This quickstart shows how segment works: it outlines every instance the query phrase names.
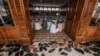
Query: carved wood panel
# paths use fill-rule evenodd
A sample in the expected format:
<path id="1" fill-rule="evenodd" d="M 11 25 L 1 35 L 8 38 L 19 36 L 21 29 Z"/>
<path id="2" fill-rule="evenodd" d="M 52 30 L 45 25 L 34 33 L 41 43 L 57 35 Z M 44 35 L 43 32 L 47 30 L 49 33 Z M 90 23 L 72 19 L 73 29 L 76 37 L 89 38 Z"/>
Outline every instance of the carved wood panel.
<path id="1" fill-rule="evenodd" d="M 25 14 L 27 13 L 23 13 L 27 11 L 24 9 L 23 10 L 24 6 L 23 7 L 24 3 L 27 3 L 27 0 L 26 1 L 20 0 L 6 0 L 8 1 L 9 9 L 10 7 L 10 12 L 14 21 L 15 25 L 16 26 L 11 27 L 9 26 L 5 27 L 7 26 L 1 27 L 0 28 L 0 39 L 0 44 L 5 43 L 16 43 L 25 44 L 29 44 L 31 42 L 30 38 L 31 38 L 29 34 L 31 32 L 28 32 L 28 28 L 29 29 L 27 25 L 29 25 L 28 21 L 29 17 L 27 16 L 26 18 Z M 29 9 L 28 8 L 27 5 L 25 8 Z M 3 42 L 1 42 L 1 41 L 5 41 Z M 32 30 L 31 28 L 30 30 Z"/>
<path id="2" fill-rule="evenodd" d="M 76 36 L 81 36 L 81 39 L 83 39 L 85 42 L 85 40 L 88 41 L 86 40 L 90 41 L 93 40 L 93 36 L 96 30 L 97 29 L 89 26 L 89 25 L 92 18 L 91 19 L 93 11 L 95 7 L 97 0 L 85 0 L 82 12 L 80 16 L 81 16 L 79 20 L 79 24 L 77 29 L 77 33 Z M 80 37 L 75 38 L 78 40 L 79 38 L 80 40 Z M 83 40 L 81 40 L 81 41 L 82 41 Z"/>

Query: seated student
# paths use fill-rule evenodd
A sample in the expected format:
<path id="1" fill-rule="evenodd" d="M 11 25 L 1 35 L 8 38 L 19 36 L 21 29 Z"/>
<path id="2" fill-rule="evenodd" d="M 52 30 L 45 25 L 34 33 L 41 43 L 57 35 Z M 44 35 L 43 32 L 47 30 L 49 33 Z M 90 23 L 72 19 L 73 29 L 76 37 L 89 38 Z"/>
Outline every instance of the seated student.
<path id="1" fill-rule="evenodd" d="M 46 28 L 47 28 L 47 18 L 44 18 L 43 21 L 43 27 Z"/>
<path id="2" fill-rule="evenodd" d="M 52 21 L 54 22 L 57 27 L 57 19 L 53 19 Z"/>
<path id="3" fill-rule="evenodd" d="M 62 16 L 58 19 L 62 22 L 62 30 L 64 30 L 65 26 L 65 24 L 66 18 Z"/>
<path id="4" fill-rule="evenodd" d="M 49 17 L 47 20 L 47 30 L 50 30 L 51 24 L 51 19 Z"/>
<path id="5" fill-rule="evenodd" d="M 63 29 L 63 26 L 62 22 L 58 22 L 58 27 L 60 33 Z"/>
<path id="6" fill-rule="evenodd" d="M 56 23 L 52 22 L 51 25 L 50 29 L 50 33 L 57 33 L 58 31 L 57 26 L 56 28 Z"/>
<path id="7" fill-rule="evenodd" d="M 63 18 L 64 17 L 60 16 L 56 19 L 58 20 L 57 24 L 58 23 L 57 25 L 60 33 L 61 31 L 62 33 L 62 31 L 64 27 L 62 26 L 64 26 L 63 22 Z"/>
<path id="8" fill-rule="evenodd" d="M 41 25 L 41 27 L 43 23 L 43 19 L 41 18 L 40 17 L 39 22 Z"/>
<path id="9" fill-rule="evenodd" d="M 42 29 L 42 26 L 38 20 L 36 18 L 35 23 L 35 30 L 39 30 Z"/>
<path id="10" fill-rule="evenodd" d="M 65 21 L 62 21 L 62 30 L 66 29 L 65 28 Z"/>

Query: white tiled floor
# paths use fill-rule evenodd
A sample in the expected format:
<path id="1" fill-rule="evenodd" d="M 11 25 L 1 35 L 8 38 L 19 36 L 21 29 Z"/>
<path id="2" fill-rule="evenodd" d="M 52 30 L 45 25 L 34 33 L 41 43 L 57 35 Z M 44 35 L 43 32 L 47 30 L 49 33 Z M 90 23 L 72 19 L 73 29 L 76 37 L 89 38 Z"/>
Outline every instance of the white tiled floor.
<path id="1" fill-rule="evenodd" d="M 58 32 L 55 34 L 51 33 L 45 29 L 43 29 L 41 30 L 35 31 L 34 35 L 35 34 L 34 38 L 33 36 L 33 41 L 36 42 L 46 42 L 55 41 L 59 42 L 60 40 L 60 42 L 64 39 L 69 39 L 69 36 L 68 38 L 67 33 L 66 35 L 64 31 L 60 32 Z"/>

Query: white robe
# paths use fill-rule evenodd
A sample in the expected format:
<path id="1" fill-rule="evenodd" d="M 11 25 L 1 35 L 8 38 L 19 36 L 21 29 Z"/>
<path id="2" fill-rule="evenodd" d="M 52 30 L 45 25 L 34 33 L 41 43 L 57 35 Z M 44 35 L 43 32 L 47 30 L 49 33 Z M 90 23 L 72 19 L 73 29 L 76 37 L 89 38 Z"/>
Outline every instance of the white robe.
<path id="1" fill-rule="evenodd" d="M 39 22 L 35 22 L 35 30 L 39 30 L 43 28 L 42 27 L 40 23 Z"/>
<path id="2" fill-rule="evenodd" d="M 51 25 L 50 32 L 51 33 L 57 33 L 58 32 L 58 28 L 57 30 L 56 25 L 52 23 Z"/>
<path id="3" fill-rule="evenodd" d="M 51 24 L 51 22 L 47 22 L 47 30 L 50 30 Z"/>

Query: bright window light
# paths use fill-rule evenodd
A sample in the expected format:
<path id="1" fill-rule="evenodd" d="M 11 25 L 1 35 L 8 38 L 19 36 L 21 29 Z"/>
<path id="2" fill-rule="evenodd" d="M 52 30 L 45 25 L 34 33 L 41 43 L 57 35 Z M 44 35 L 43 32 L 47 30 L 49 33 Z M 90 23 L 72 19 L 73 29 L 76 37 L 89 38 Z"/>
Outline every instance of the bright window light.
<path id="1" fill-rule="evenodd" d="M 48 8 L 49 11 L 51 11 L 51 8 Z"/>
<path id="2" fill-rule="evenodd" d="M 40 7 L 40 10 L 43 10 L 43 7 Z"/>
<path id="3" fill-rule="evenodd" d="M 39 7 L 36 7 L 35 10 L 39 10 Z"/>
<path id="4" fill-rule="evenodd" d="M 47 10 L 47 8 L 44 8 L 44 10 Z"/>
<path id="5" fill-rule="evenodd" d="M 54 9 L 57 10 L 59 10 L 59 8 Z"/>
<path id="6" fill-rule="evenodd" d="M 55 9 L 56 8 L 52 8 L 53 12 Z"/>

